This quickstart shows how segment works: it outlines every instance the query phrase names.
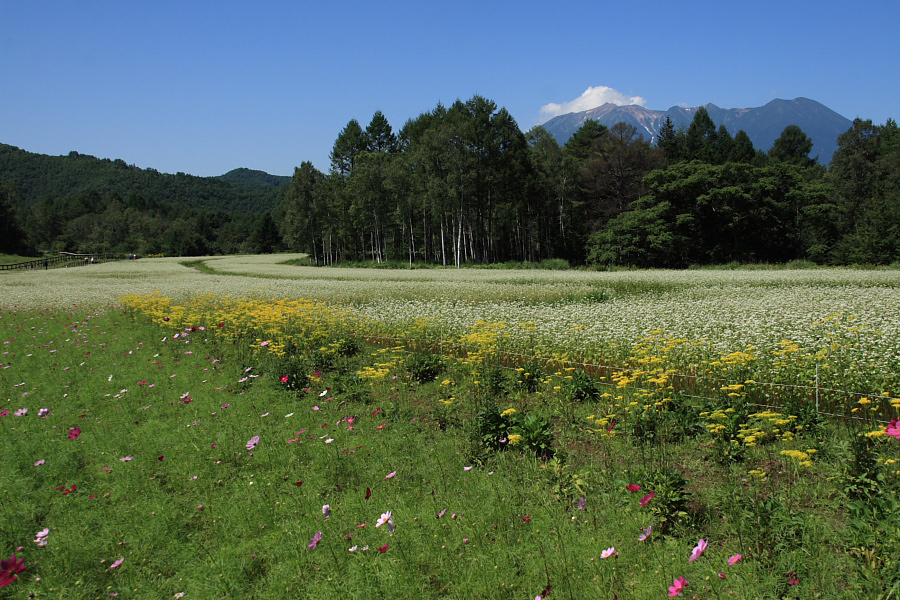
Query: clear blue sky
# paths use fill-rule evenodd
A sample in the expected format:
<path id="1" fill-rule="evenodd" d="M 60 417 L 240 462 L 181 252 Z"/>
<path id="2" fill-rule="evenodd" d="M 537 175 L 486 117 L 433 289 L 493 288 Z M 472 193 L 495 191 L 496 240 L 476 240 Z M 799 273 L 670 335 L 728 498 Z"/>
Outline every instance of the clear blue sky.
<path id="1" fill-rule="evenodd" d="M 305 159 L 327 172 L 328 155 L 339 131 L 353 118 L 365 127 L 377 109 L 384 113 L 395 130 L 422 112 L 479 94 L 508 109 L 524 131 L 552 115 L 546 105 L 566 105 L 593 87 L 592 98 L 634 98 L 653 110 L 711 102 L 726 108 L 760 106 L 775 98 L 811 97 L 848 118 L 899 119 L 900 90 L 900 3 L 895 0 L 846 2 L 791 0 L 692 2 L 518 1 L 388 2 L 350 0 L 343 2 L 181 0 L 174 2 L 0 0 L 0 141 L 37 153 L 66 154 L 71 150 L 172 173 L 180 171 L 209 177 L 241 166 L 287 176 Z"/>

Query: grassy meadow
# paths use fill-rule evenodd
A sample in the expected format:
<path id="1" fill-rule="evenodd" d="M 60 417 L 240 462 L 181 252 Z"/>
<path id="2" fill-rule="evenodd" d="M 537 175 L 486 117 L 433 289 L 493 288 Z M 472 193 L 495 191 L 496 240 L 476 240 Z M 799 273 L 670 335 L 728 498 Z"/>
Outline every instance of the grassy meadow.
<path id="1" fill-rule="evenodd" d="M 0 598 L 620 598 L 894 598 L 900 596 L 900 447 L 898 383 L 900 356 L 900 272 L 844 270 L 586 272 L 580 271 L 327 269 L 282 264 L 296 255 L 141 260 L 26 273 L 0 273 L 0 432 Z"/>

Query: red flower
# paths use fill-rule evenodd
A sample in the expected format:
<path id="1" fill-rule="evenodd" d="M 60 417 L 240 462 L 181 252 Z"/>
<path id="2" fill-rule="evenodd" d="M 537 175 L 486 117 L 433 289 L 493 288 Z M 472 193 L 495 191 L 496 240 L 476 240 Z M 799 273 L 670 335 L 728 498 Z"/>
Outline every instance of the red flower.
<path id="1" fill-rule="evenodd" d="M 77 439 L 83 431 L 80 428 L 76 427 L 75 428 L 71 428 L 69 433 L 68 435 L 68 439 L 73 440 Z"/>
<path id="2" fill-rule="evenodd" d="M 299 487 L 303 485 L 304 482 L 302 481 L 298 481 L 297 483 L 296 481 L 294 485 Z"/>
<path id="3" fill-rule="evenodd" d="M 158 455 L 158 460 L 161 461 L 165 460 L 164 459 L 164 455 L 160 455 L 159 457 Z"/>
<path id="4" fill-rule="evenodd" d="M 632 484 L 626 485 L 626 489 L 631 492 L 633 492 L 637 491 L 641 489 L 641 485 Z"/>
<path id="5" fill-rule="evenodd" d="M 14 553 L 8 560 L 0 560 L 0 587 L 4 587 L 10 584 L 17 579 L 17 574 L 25 570 L 24 559 L 18 559 Z"/>
<path id="6" fill-rule="evenodd" d="M 217 327 L 222 328 L 225 326 L 224 322 L 221 322 L 217 324 Z"/>
<path id="7" fill-rule="evenodd" d="M 384 546 L 378 548 L 379 552 L 383 553 L 386 552 L 389 546 L 389 544 L 385 544 Z"/>
<path id="8" fill-rule="evenodd" d="M 648 495 L 644 496 L 640 501 L 640 506 L 643 507 L 652 500 L 655 495 L 655 491 L 651 491 Z"/>
<path id="9" fill-rule="evenodd" d="M 77 484 L 73 484 L 70 489 L 66 490 L 63 491 L 62 494 L 64 496 L 69 494 L 70 493 L 75 491 L 77 486 L 75 485 Z"/>
<path id="10" fill-rule="evenodd" d="M 287 384 L 289 380 L 289 377 L 286 373 L 284 376 L 283 374 L 280 378 L 281 383 Z"/>
<path id="11" fill-rule="evenodd" d="M 522 518 L 522 521 L 527 523 L 530 522 L 531 518 L 531 516 L 530 515 L 526 515 L 526 516 Z"/>
<path id="12" fill-rule="evenodd" d="M 371 494 L 371 490 L 368 486 L 366 489 L 365 495 L 365 499 L 368 500 L 370 498 Z"/>

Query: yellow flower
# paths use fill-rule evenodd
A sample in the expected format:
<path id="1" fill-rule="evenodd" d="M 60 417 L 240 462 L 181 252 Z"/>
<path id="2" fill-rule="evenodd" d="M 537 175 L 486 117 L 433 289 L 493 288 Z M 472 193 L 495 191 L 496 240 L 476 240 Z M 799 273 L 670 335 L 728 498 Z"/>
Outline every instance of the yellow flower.
<path id="1" fill-rule="evenodd" d="M 501 414 L 502 417 L 506 417 L 510 415 L 514 414 L 518 411 L 514 408 L 509 408 L 504 411 Z"/>
<path id="2" fill-rule="evenodd" d="M 513 446 L 517 445 L 522 442 L 523 437 L 522 435 L 516 434 L 512 434 L 508 436 L 508 443 Z"/>

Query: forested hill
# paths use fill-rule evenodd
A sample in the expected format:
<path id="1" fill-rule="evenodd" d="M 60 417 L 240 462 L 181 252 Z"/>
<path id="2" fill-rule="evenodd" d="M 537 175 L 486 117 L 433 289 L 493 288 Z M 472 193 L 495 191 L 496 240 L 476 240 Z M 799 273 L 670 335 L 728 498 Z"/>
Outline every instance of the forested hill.
<path id="1" fill-rule="evenodd" d="M 251 187 L 278 187 L 288 183 L 292 180 L 290 176 L 282 176 L 272 175 L 263 171 L 247 169 L 248 168 L 239 168 L 214 178 L 224 181 Z"/>
<path id="2" fill-rule="evenodd" d="M 125 163 L 122 159 L 110 160 L 72 152 L 65 156 L 52 156 L 33 153 L 5 144 L 0 144 L 0 181 L 14 185 L 20 205 L 28 207 L 48 198 L 63 198 L 85 193 L 98 193 L 105 196 L 137 194 L 151 200 L 207 211 L 222 211 L 258 214 L 271 211 L 279 206 L 286 188 L 281 186 L 291 178 L 273 176 L 263 172 L 246 169 L 237 169 L 219 177 L 200 177 L 182 173 L 166 174 L 151 168 L 144 169 Z"/>

